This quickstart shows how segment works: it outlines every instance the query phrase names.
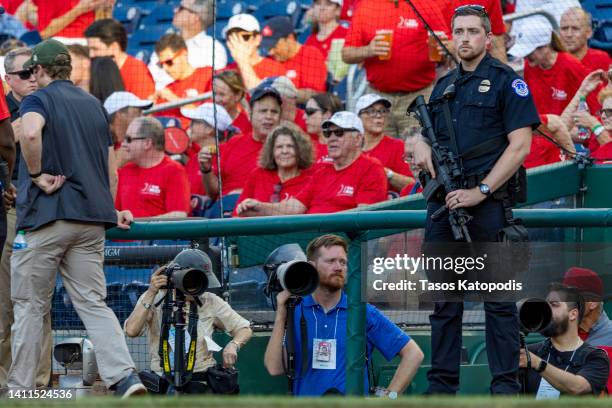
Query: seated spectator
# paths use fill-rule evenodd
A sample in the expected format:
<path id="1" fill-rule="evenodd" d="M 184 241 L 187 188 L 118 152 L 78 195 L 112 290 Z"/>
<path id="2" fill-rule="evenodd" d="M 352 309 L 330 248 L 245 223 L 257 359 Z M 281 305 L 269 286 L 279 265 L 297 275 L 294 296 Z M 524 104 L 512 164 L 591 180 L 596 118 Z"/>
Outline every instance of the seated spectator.
<path id="1" fill-rule="evenodd" d="M 313 173 L 311 180 L 306 186 L 296 197 L 277 203 L 266 203 L 253 199 L 247 199 L 243 201 L 237 211 L 239 216 L 264 216 L 290 214 L 317 213 L 331 213 L 350 209 L 363 205 L 371 204 L 385 200 L 387 192 L 387 182 L 382 163 L 361 153 L 364 129 L 360 119 L 352 112 L 342 111 L 336 113 L 328 120 L 322 123 L 324 135 L 328 138 L 329 156 L 333 162 L 320 165 Z"/>
<path id="2" fill-rule="evenodd" d="M 593 36 L 592 27 L 592 18 L 590 14 L 580 7 L 574 7 L 565 11 L 561 18 L 560 31 L 560 36 L 568 52 L 581 61 L 586 68 L 590 71 L 601 69 L 607 71 L 612 61 L 607 52 L 588 47 L 588 40 Z"/>
<path id="3" fill-rule="evenodd" d="M 576 150 L 569 131 L 562 118 L 557 115 L 548 114 L 544 115 L 539 115 L 541 124 L 538 127 L 539 132 L 533 132 L 529 155 L 525 159 L 523 165 L 527 169 L 557 162 L 573 158 Z M 540 133 L 541 132 L 552 139 L 555 143 Z M 560 150 L 559 146 L 564 148 Z"/>
<path id="4" fill-rule="evenodd" d="M 552 28 L 549 22 L 545 21 L 535 26 L 526 26 L 524 31 L 518 35 L 515 45 L 507 52 L 518 58 L 526 57 L 524 68 L 524 77 L 532 93 L 534 102 L 539 113 L 560 115 L 580 86 L 581 82 L 589 73 L 586 67 L 572 55 L 566 52 L 558 35 Z M 601 107 L 593 94 L 587 101 L 591 112 L 595 112 Z"/>
<path id="5" fill-rule="evenodd" d="M 282 100 L 282 111 L 281 120 L 287 121 L 295 124 L 305 132 L 307 131 L 303 110 L 297 107 L 298 91 L 292 81 L 284 76 L 279 76 L 275 77 L 267 77 L 260 85 L 266 87 L 271 87 L 277 90 L 281 96 Z"/>
<path id="6" fill-rule="evenodd" d="M 185 41 L 188 52 L 188 60 L 190 65 L 195 68 L 212 67 L 214 63 L 214 71 L 225 68 L 227 64 L 227 54 L 225 49 L 222 44 L 206 33 L 207 28 L 212 25 L 213 19 L 213 12 L 212 10 L 213 0 L 183 0 L 175 11 L 174 17 L 172 22 L 173 26 L 177 28 L 181 36 Z M 153 53 L 150 58 L 149 67 L 155 81 L 156 89 L 162 89 L 172 82 L 174 79 L 158 66 L 159 58 L 158 53 Z M 213 60 L 213 47 L 214 49 L 214 62 Z"/>
<path id="7" fill-rule="evenodd" d="M 89 52 L 86 46 L 78 44 L 67 45 L 71 58 L 72 71 L 71 71 L 70 80 L 76 85 L 87 92 L 89 92 L 91 69 L 91 61 L 89 57 Z"/>
<path id="8" fill-rule="evenodd" d="M 402 140 L 389 137 L 384 134 L 385 121 L 390 111 L 391 103 L 388 99 L 375 94 L 367 94 L 362 96 L 357 100 L 355 111 L 363 123 L 365 140 L 363 148 L 363 152 L 369 156 L 378 159 L 385 168 L 385 171 L 390 190 L 398 193 L 409 184 L 415 183 L 408 165 L 404 160 L 404 144 Z"/>
<path id="9" fill-rule="evenodd" d="M 303 44 L 307 46 L 312 46 L 319 49 L 325 60 L 327 60 L 331 47 L 332 40 L 344 40 L 348 31 L 348 29 L 338 23 L 343 3 L 343 0 L 314 0 L 312 8 L 312 33 Z"/>
<path id="10" fill-rule="evenodd" d="M 336 112 L 343 110 L 343 106 L 342 102 L 336 95 L 329 93 L 323 93 L 321 94 L 316 94 L 309 98 L 305 106 L 305 120 L 308 133 L 312 141 L 315 152 L 316 163 L 320 163 L 327 155 L 327 140 L 323 134 L 322 123 L 330 118 Z"/>
<path id="11" fill-rule="evenodd" d="M 365 69 L 369 86 L 366 92 L 384 96 L 392 102 L 393 109 L 387 120 L 385 134 L 398 138 L 406 128 L 420 127 L 417 119 L 406 115 L 407 108 L 419 94 L 428 98 L 433 88 L 436 64 L 429 59 L 428 44 L 428 32 L 409 4 L 403 1 L 396 2 L 373 0 L 360 0 L 355 10 L 342 53 L 343 61 L 348 64 L 363 64 Z M 434 31 L 443 31 L 450 38 L 450 21 L 446 21 L 443 12 L 444 2 L 427 0 L 411 0 L 413 4 Z M 382 29 L 391 31 L 391 43 L 380 30 Z"/>
<path id="12" fill-rule="evenodd" d="M 126 90 L 134 94 L 140 98 L 147 98 L 155 92 L 155 86 L 151 75 L 147 67 L 142 61 L 127 54 L 126 50 L 128 42 L 127 33 L 125 29 L 121 23 L 112 19 L 103 19 L 95 22 L 85 30 L 90 58 L 101 57 L 112 57 L 119 68 Z"/>
<path id="13" fill-rule="evenodd" d="M 116 92 L 125 91 L 125 86 L 118 67 L 112 57 L 97 57 L 91 59 L 90 70 L 90 77 L 89 92 L 103 103 L 112 93 Z"/>
<path id="14" fill-rule="evenodd" d="M 229 141 L 221 146 L 219 151 L 221 166 L 217 168 L 217 157 L 209 151 L 201 150 L 198 157 L 206 191 L 211 199 L 216 199 L 219 195 L 223 197 L 233 195 L 237 199 L 244 187 L 249 174 L 257 167 L 258 158 L 267 137 L 280 123 L 282 99 L 279 93 L 271 87 L 259 87 L 252 91 L 250 102 L 253 132 L 232 137 Z M 223 192 L 219 192 L 219 183 L 218 177 L 222 178 Z"/>
<path id="15" fill-rule="evenodd" d="M 420 134 L 417 132 L 409 132 L 404 136 L 404 160 L 409 166 L 414 178 L 413 177 L 414 182 L 410 183 L 403 188 L 400 192 L 400 197 L 404 197 L 422 192 L 422 187 L 418 178 L 419 170 L 415 163 L 414 156 L 414 148 Z"/>
<path id="16" fill-rule="evenodd" d="M 231 126 L 232 121 L 230 116 L 222 106 L 211 103 L 205 103 L 194 109 L 181 108 L 181 112 L 183 116 L 191 120 L 189 127 L 190 146 L 187 152 L 188 160 L 186 166 L 187 174 L 191 188 L 191 194 L 206 195 L 206 191 L 204 187 L 200 165 L 198 159 L 198 154 L 203 148 L 212 153 L 216 150 L 217 140 L 223 141 L 225 133 Z"/>
<path id="17" fill-rule="evenodd" d="M 224 107 L 232 119 L 232 124 L 239 132 L 244 134 L 252 132 L 252 128 L 244 99 L 247 92 L 243 80 L 237 72 L 230 70 L 226 70 L 214 75 L 213 80 L 213 85 L 215 88 L 215 93 L 216 103 Z"/>
<path id="18" fill-rule="evenodd" d="M 66 44 L 77 44 L 86 45 L 84 31 L 93 23 L 96 18 L 110 17 L 115 0 L 90 0 L 86 1 L 78 0 L 54 1 L 47 1 L 35 0 L 34 2 L 38 8 L 38 29 L 42 38 L 47 39 L 52 37 Z"/>
<path id="19" fill-rule="evenodd" d="M 226 39 L 228 48 L 235 62 L 229 65 L 227 69 L 233 69 L 239 72 L 247 89 L 252 89 L 258 86 L 263 79 L 270 76 L 277 76 L 284 75 L 286 71 L 283 65 L 270 58 L 260 56 L 258 49 L 262 41 L 260 25 L 256 18 L 248 14 L 238 14 L 230 18 L 227 25 L 224 30 L 224 35 Z"/>
<path id="20" fill-rule="evenodd" d="M 222 350 L 223 367 L 235 367 L 239 350 L 250 340 L 252 333 L 249 322 L 232 309 L 230 305 L 213 293 L 204 292 L 199 298 L 197 305 L 198 317 L 196 347 L 193 375 L 182 393 L 193 394 L 213 393 L 206 371 L 217 364 L 212 352 L 222 349 L 212 339 L 215 329 L 227 332 L 232 338 Z M 163 265 L 151 275 L 149 289 L 139 297 L 133 310 L 124 323 L 124 329 L 127 336 L 134 337 L 147 335 L 151 372 L 138 373 L 145 384 L 158 383 L 159 387 L 148 387 L 148 391 L 157 394 L 166 394 L 169 384 L 162 371 L 159 349 L 164 310 L 163 300 L 167 293 L 168 278 L 163 272 L 168 265 Z M 213 273 L 211 259 L 203 252 L 196 249 L 189 249 L 178 254 L 174 261 L 185 268 L 189 267 L 205 271 L 211 289 L 220 287 L 219 281 Z M 184 307 L 184 312 L 187 316 L 194 298 L 190 295 L 186 296 L 187 302 Z M 175 354 L 170 354 L 172 362 Z M 173 338 L 174 334 L 168 334 Z"/>
<path id="21" fill-rule="evenodd" d="M 156 92 L 153 97 L 156 104 L 175 101 L 205 93 L 211 89 L 212 83 L 212 67 L 206 67 L 195 68 L 190 65 L 187 55 L 187 48 L 185 42 L 182 37 L 177 34 L 166 34 L 155 44 L 155 49 L 160 59 L 159 65 L 175 80 L 163 89 Z M 170 115 L 180 117 L 180 110 L 176 108 L 163 111 L 160 115 Z M 187 127 L 188 123 L 188 119 L 182 118 L 183 127 Z"/>
<path id="22" fill-rule="evenodd" d="M 134 94 L 127 92 L 115 92 L 108 97 L 104 102 L 104 107 L 109 117 L 109 121 L 111 133 L 114 145 L 116 167 L 120 168 L 127 162 L 127 158 L 125 150 L 121 148 L 129 125 L 135 119 L 142 116 L 143 110 L 152 107 L 152 102 L 147 100 L 140 99 Z"/>
<path id="23" fill-rule="evenodd" d="M 604 127 L 604 130 L 596 129 L 594 132 L 596 136 L 597 143 L 591 143 L 590 146 L 592 152 L 592 157 L 596 159 L 596 163 L 604 164 L 608 164 L 612 163 L 612 90 L 606 90 L 601 92 L 599 98 L 602 104 L 601 115 Z"/>
<path id="24" fill-rule="evenodd" d="M 190 210 L 190 195 L 189 184 L 185 168 L 165 155 L 164 150 L 165 145 L 164 128 L 157 119 L 150 117 L 140 117 L 133 120 L 128 127 L 122 146 L 126 151 L 128 163 L 118 171 L 118 185 L 115 205 L 117 209 L 130 210 L 135 217 L 152 217 L 165 218 L 186 217 Z"/>
<path id="25" fill-rule="evenodd" d="M 259 166 L 249 176 L 242 192 L 237 202 L 237 209 L 240 208 L 240 203 L 247 199 L 253 199 L 263 202 L 276 203 L 296 196 L 310 180 L 311 176 L 310 168 L 313 162 L 313 150 L 309 138 L 300 129 L 293 125 L 282 125 L 277 128 L 267 137 L 259 159 Z"/>
<path id="26" fill-rule="evenodd" d="M 298 101 L 303 102 L 317 92 L 325 92 L 326 88 L 327 70 L 325 59 L 323 55 L 316 47 L 300 44 L 297 40 L 294 27 L 289 17 L 279 16 L 270 19 L 265 23 L 261 33 L 262 37 L 261 47 L 267 51 L 271 57 L 283 65 L 286 71 L 285 76 L 292 80 L 299 92 Z"/>
<path id="27" fill-rule="evenodd" d="M 547 299 L 552 311 L 553 318 L 551 323 L 542 334 L 547 338 L 542 342 L 528 345 L 528 350 L 521 349 L 519 367 L 528 369 L 521 371 L 521 393 L 536 395 L 536 399 L 559 399 L 560 395 L 586 395 L 599 396 L 605 391 L 610 369 L 610 362 L 605 352 L 580 339 L 578 330 L 585 313 L 585 306 L 583 298 L 577 289 L 557 283 L 551 285 Z"/>

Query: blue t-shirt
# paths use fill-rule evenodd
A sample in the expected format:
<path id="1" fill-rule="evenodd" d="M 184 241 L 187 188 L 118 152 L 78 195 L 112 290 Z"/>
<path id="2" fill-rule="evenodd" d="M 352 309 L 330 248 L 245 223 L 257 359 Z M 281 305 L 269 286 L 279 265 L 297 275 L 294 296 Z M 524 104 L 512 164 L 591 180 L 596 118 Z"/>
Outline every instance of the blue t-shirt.
<path id="1" fill-rule="evenodd" d="M 312 296 L 306 296 L 296 308 L 294 324 L 295 330 L 296 366 L 296 379 L 294 383 L 294 395 L 309 396 L 320 396 L 333 387 L 345 395 L 346 353 L 346 340 L 347 328 L 346 324 L 348 315 L 346 294 L 343 292 L 339 303 L 326 313 L 322 307 L 316 303 Z M 375 346 L 387 360 L 391 360 L 410 341 L 410 337 L 401 330 L 372 305 L 366 304 L 366 333 L 367 339 L 366 346 L 368 358 Z M 313 338 L 326 339 L 336 339 L 336 369 L 312 369 Z M 306 321 L 308 342 L 307 346 L 308 354 L 306 360 L 308 367 L 302 378 L 302 365 L 300 327 L 302 312 Z M 366 393 L 369 387 L 367 371 L 364 369 L 364 389 Z"/>
<path id="2" fill-rule="evenodd" d="M 108 227 L 116 225 L 117 218 L 110 190 L 108 164 L 109 148 L 112 144 L 107 114 L 100 101 L 67 80 L 55 80 L 48 85 L 25 97 L 20 106 L 21 117 L 30 112 L 36 112 L 46 120 L 42 132 L 41 172 L 53 175 L 64 175 L 66 179 L 62 187 L 48 196 L 31 181 L 25 161 L 21 161 L 19 173 L 18 193 L 16 202 L 17 216 L 17 229 L 32 231 L 57 220 L 66 220 L 102 224 Z"/>

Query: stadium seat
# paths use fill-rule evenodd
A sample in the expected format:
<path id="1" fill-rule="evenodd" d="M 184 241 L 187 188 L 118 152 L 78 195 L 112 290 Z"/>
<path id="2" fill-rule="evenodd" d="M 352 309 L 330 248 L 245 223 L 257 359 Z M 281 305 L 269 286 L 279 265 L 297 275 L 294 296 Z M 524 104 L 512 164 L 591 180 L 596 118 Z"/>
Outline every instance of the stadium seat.
<path id="1" fill-rule="evenodd" d="M 604 21 L 612 21 L 612 0 L 584 0 L 582 3 L 582 7 L 591 14 L 595 22 Z"/>
<path id="2" fill-rule="evenodd" d="M 135 6 L 131 6 L 127 7 L 119 4 L 113 10 L 113 18 L 117 20 L 122 23 L 126 30 L 129 35 L 134 32 L 138 26 L 141 16 L 141 10 Z"/>
<path id="3" fill-rule="evenodd" d="M 597 24 L 593 37 L 590 41 L 589 45 L 594 48 L 602 49 L 608 52 L 612 52 L 612 21 L 605 21 Z"/>
<path id="4" fill-rule="evenodd" d="M 174 15 L 174 7 L 169 5 L 161 5 L 151 11 L 152 12 L 145 17 L 141 21 L 139 28 L 142 29 L 147 29 L 148 27 L 159 26 L 167 26 L 171 25 Z"/>
<path id="5" fill-rule="evenodd" d="M 248 12 L 248 6 L 246 3 L 239 1 L 227 1 L 223 2 L 217 2 L 217 19 L 227 20 L 234 15 Z"/>
<path id="6" fill-rule="evenodd" d="M 156 0 L 126 0 L 123 4 L 127 7 L 132 6 L 136 6 L 146 15 L 150 14 L 150 12 L 163 3 L 157 0 Z"/>
<path id="7" fill-rule="evenodd" d="M 127 52 L 147 63 L 154 49 L 155 43 L 165 34 L 172 31 L 171 26 L 164 26 L 162 27 L 147 27 L 147 29 L 139 29 L 129 38 Z"/>
<path id="8" fill-rule="evenodd" d="M 294 0 L 274 0 L 261 4 L 254 13 L 254 15 L 260 22 L 262 24 L 270 18 L 277 16 L 286 16 L 290 17 L 294 25 L 297 26 L 301 11 L 301 8 L 298 1 Z"/>
<path id="9" fill-rule="evenodd" d="M 20 40 L 30 47 L 35 45 L 42 41 L 42 37 L 41 37 L 39 32 L 37 31 L 31 31 L 24 33 L 20 38 Z"/>
<path id="10" fill-rule="evenodd" d="M 179 118 L 175 116 L 156 116 L 156 120 L 157 119 L 161 122 L 164 127 L 164 128 L 177 127 L 181 128 L 181 122 Z"/>
<path id="11" fill-rule="evenodd" d="M 216 39 L 220 41 L 224 41 L 223 31 L 225 27 L 226 27 L 228 23 L 228 19 L 223 19 L 217 18 L 215 26 L 212 25 L 208 27 L 207 32 L 208 35 L 212 36 Z M 228 57 L 230 57 L 230 55 L 228 52 Z"/>

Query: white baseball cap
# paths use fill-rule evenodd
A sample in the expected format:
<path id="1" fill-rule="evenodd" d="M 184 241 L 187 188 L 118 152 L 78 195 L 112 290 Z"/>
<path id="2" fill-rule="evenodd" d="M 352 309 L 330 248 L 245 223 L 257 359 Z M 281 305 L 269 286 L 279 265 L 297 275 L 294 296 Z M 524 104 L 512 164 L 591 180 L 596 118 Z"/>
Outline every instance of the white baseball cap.
<path id="1" fill-rule="evenodd" d="M 223 37 L 226 37 L 228 32 L 233 29 L 240 29 L 249 32 L 257 32 L 261 31 L 260 25 L 257 19 L 253 16 L 249 14 L 238 14 L 231 17 L 228 22 L 227 26 L 224 28 L 222 33 Z"/>
<path id="2" fill-rule="evenodd" d="M 328 128 L 332 124 L 342 129 L 352 129 L 356 130 L 363 135 L 364 131 L 363 125 L 361 119 L 357 115 L 352 112 L 348 111 L 339 111 L 334 114 L 331 118 L 327 120 L 322 123 L 322 128 L 324 129 Z"/>
<path id="3" fill-rule="evenodd" d="M 539 19 L 533 19 L 534 24 L 526 25 L 522 25 L 523 29 L 516 34 L 515 44 L 507 52 L 517 58 L 524 58 L 530 54 L 539 47 L 550 44 L 552 40 L 553 27 L 547 20 Z"/>
<path id="4" fill-rule="evenodd" d="M 361 112 L 361 111 L 379 102 L 383 104 L 388 108 L 390 108 L 392 104 L 388 99 L 377 94 L 372 93 L 366 94 L 362 96 L 357 100 L 355 108 L 355 112 L 358 116 Z"/>
<path id="5" fill-rule="evenodd" d="M 343 5 L 343 0 L 328 0 L 332 3 L 338 4 L 341 8 Z"/>
<path id="6" fill-rule="evenodd" d="M 139 99 L 137 96 L 129 92 L 122 91 L 118 92 L 115 92 L 108 96 L 103 105 L 109 115 L 111 115 L 116 112 L 124 108 L 129 107 L 134 107 L 146 109 L 153 105 L 153 101 Z"/>
<path id="7" fill-rule="evenodd" d="M 221 131 L 225 131 L 232 125 L 232 119 L 226 110 L 218 104 L 214 104 L 209 102 L 201 105 L 194 109 L 181 108 L 180 111 L 182 115 L 190 119 L 200 120 L 204 121 L 212 127 L 215 127 L 215 114 L 214 110 L 216 109 L 216 128 Z"/>

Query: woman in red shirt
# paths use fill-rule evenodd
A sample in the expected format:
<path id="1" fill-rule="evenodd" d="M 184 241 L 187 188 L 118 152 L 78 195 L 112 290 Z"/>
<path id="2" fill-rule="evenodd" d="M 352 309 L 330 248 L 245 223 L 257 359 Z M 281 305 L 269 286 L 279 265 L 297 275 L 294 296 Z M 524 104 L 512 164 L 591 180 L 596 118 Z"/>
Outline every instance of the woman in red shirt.
<path id="1" fill-rule="evenodd" d="M 305 119 L 307 130 L 312 142 L 315 153 L 315 162 L 319 164 L 327 155 L 327 150 L 326 139 L 322 134 L 322 123 L 330 118 L 336 112 L 343 110 L 343 105 L 341 100 L 336 95 L 329 93 L 314 94 L 306 103 L 304 111 Z"/>
<path id="2" fill-rule="evenodd" d="M 296 126 L 291 123 L 277 127 L 266 139 L 259 160 L 259 166 L 249 176 L 235 208 L 234 216 L 239 209 L 241 203 L 248 198 L 252 198 L 262 202 L 276 203 L 296 196 L 310 180 L 310 174 L 308 170 L 311 166 L 314 158 L 312 146 L 309 138 Z"/>
<path id="3" fill-rule="evenodd" d="M 242 103 L 246 94 L 246 88 L 240 75 L 235 71 L 227 70 L 214 75 L 213 84 L 215 88 L 215 93 L 216 103 L 223 106 L 232 119 L 232 126 L 240 130 L 240 133 L 245 134 L 249 133 L 253 130 L 251 124 L 246 106 L 246 103 Z"/>
<path id="4" fill-rule="evenodd" d="M 313 46 L 319 49 L 327 61 L 332 41 L 336 39 L 344 39 L 349 30 L 338 23 L 343 4 L 343 0 L 315 0 L 313 5 L 312 12 L 313 25 L 312 26 L 312 33 L 305 42 L 305 45 Z"/>

